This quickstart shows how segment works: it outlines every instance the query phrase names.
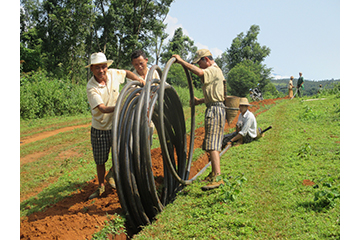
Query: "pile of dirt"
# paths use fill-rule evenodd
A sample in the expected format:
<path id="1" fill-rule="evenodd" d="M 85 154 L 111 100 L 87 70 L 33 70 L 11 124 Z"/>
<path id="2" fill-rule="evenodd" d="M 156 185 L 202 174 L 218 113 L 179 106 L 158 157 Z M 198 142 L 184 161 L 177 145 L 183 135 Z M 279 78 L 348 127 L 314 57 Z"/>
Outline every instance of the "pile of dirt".
<path id="1" fill-rule="evenodd" d="M 116 191 L 109 186 L 106 186 L 106 190 L 104 194 L 101 198 L 90 200 L 86 199 L 97 189 L 97 177 L 86 183 L 83 188 L 73 193 L 68 197 L 53 205 L 41 212 L 37 212 L 21 219 L 20 228 L 20 239 L 88 239 L 103 226 L 105 221 L 109 220 L 109 216 L 116 213 L 121 214 L 121 208 Z M 151 156 L 152 154 L 153 170 L 154 176 L 160 177 L 163 176 L 163 163 L 161 153 L 161 148 L 152 149 Z M 193 162 L 190 173 L 190 179 L 209 162 L 208 156 L 204 153 L 200 158 Z M 261 106 L 273 104 L 280 99 L 269 99 L 251 103 L 250 111 L 254 112 L 258 110 Z M 194 148 L 201 148 L 204 135 L 204 128 L 202 127 L 195 130 L 195 137 Z M 230 124 L 226 123 L 225 128 L 225 133 L 230 128 L 235 127 L 238 115 Z M 127 239 L 126 234 L 116 236 L 116 239 Z M 27 137 L 26 142 L 30 142 L 35 141 Z M 37 139 L 43 139 L 38 134 Z M 34 162 L 36 159 L 32 159 Z"/>

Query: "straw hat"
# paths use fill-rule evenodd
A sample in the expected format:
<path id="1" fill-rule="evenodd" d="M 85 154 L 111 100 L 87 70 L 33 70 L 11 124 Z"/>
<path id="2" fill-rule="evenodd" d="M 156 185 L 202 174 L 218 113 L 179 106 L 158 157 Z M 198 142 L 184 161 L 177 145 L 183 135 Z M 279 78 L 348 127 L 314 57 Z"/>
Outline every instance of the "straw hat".
<path id="1" fill-rule="evenodd" d="M 251 103 L 250 105 L 247 98 L 240 98 L 240 102 L 239 105 L 251 106 Z"/>
<path id="2" fill-rule="evenodd" d="M 207 49 L 201 49 L 197 51 L 195 55 L 195 57 L 192 63 L 193 64 L 195 64 L 199 62 L 202 57 L 212 56 L 211 52 Z"/>
<path id="3" fill-rule="evenodd" d="M 91 65 L 102 64 L 107 63 L 108 68 L 113 62 L 113 60 L 107 60 L 107 59 L 104 53 L 99 52 L 97 53 L 93 53 L 90 58 L 90 64 L 86 66 L 85 67 L 85 68 L 89 68 Z"/>

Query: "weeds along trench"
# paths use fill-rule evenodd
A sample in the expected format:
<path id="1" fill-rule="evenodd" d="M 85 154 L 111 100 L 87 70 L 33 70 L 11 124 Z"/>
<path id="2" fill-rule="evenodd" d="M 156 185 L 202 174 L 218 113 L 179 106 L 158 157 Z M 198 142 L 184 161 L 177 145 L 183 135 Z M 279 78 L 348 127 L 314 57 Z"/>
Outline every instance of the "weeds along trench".
<path id="1" fill-rule="evenodd" d="M 195 125 L 195 110 L 192 80 L 188 70 L 184 68 L 187 78 L 191 103 L 191 125 L 189 149 L 187 149 L 185 120 L 182 106 L 178 95 L 173 87 L 166 83 L 167 73 L 176 59 L 172 58 L 167 63 L 163 72 L 155 65 L 150 70 L 144 87 L 140 88 L 138 83 L 131 82 L 124 86 L 119 96 L 114 113 L 113 128 L 113 146 L 112 157 L 118 196 L 130 228 L 136 232 L 140 230 L 140 226 L 148 225 L 159 212 L 163 210 L 164 206 L 173 200 L 176 193 L 185 185 L 191 184 L 203 171 L 199 173 L 188 181 L 193 153 Z M 164 175 L 162 189 L 156 182 L 152 171 L 151 148 L 154 125 L 158 133 L 164 165 Z M 152 79 L 154 71 L 158 72 L 162 79 Z"/>

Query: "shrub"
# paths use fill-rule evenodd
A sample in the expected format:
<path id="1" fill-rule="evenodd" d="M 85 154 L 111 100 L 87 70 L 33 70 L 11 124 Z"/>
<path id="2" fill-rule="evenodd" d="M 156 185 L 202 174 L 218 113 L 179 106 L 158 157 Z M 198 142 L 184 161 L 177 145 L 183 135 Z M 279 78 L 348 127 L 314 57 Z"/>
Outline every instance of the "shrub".
<path id="1" fill-rule="evenodd" d="M 73 115 L 87 112 L 89 108 L 87 102 L 86 90 L 85 86 L 70 83 L 68 79 L 53 79 L 49 78 L 44 70 L 22 75 L 20 79 L 20 117 L 23 119 L 28 119 L 41 118 L 51 116 Z"/>
<path id="2" fill-rule="evenodd" d="M 188 87 L 173 86 L 176 91 L 178 94 L 183 107 L 188 106 L 189 106 L 190 96 L 189 90 Z M 198 98 L 203 98 L 203 93 L 201 89 L 198 89 L 194 88 L 194 96 Z"/>

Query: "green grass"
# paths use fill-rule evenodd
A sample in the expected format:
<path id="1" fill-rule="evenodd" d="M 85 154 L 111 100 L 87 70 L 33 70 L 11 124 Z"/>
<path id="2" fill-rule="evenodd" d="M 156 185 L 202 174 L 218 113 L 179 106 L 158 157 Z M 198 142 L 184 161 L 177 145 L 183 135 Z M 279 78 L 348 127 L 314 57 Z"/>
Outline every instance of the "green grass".
<path id="1" fill-rule="evenodd" d="M 200 188 L 204 183 L 198 181 L 184 189 L 173 203 L 168 205 L 155 222 L 137 235 L 133 239 L 278 239 L 340 239 L 340 197 L 335 195 L 340 192 L 340 119 L 340 99 L 332 96 L 327 96 L 327 100 L 311 101 L 307 102 L 300 99 L 282 101 L 257 118 L 260 128 L 272 125 L 273 129 L 266 133 L 265 137 L 256 142 L 231 148 L 223 157 L 221 163 L 223 176 L 227 182 L 226 186 L 213 191 L 203 192 Z M 304 179 L 312 180 L 317 187 L 302 185 Z M 334 194 L 316 199 L 315 196 L 330 192 Z M 242 177 L 247 180 L 237 184 Z M 207 175 L 208 170 L 203 176 Z"/>
<path id="2" fill-rule="evenodd" d="M 29 162 L 20 166 L 20 192 L 23 197 L 32 192 L 37 188 L 43 188 L 38 194 L 25 200 L 20 203 L 20 216 L 26 216 L 34 212 L 40 211 L 46 208 L 46 207 L 59 201 L 81 187 L 88 181 L 94 178 L 96 175 L 95 165 L 93 159 L 90 141 L 90 127 L 86 128 L 80 128 L 67 132 L 60 133 L 51 137 L 21 146 L 20 151 L 20 156 L 24 157 L 29 154 L 45 151 L 46 154 L 33 162 Z M 27 126 L 27 131 L 35 134 L 40 127 L 47 128 L 54 125 L 66 126 L 71 123 L 77 125 L 77 123 L 84 124 L 89 122 L 87 116 L 79 116 L 77 117 L 52 118 L 46 119 L 49 121 L 41 120 L 34 120 L 22 121 L 23 125 Z M 76 152 L 76 156 L 70 157 L 60 155 L 68 151 Z M 111 154 L 106 168 L 109 169 L 111 164 Z"/>
<path id="3" fill-rule="evenodd" d="M 272 125 L 273 129 L 266 133 L 265 137 L 250 144 L 233 147 L 222 157 L 221 165 L 225 186 L 213 191 L 202 192 L 200 188 L 204 183 L 197 181 L 180 192 L 174 202 L 166 206 L 164 211 L 158 215 L 156 221 L 134 237 L 134 239 L 304 239 L 340 239 L 340 208 L 339 204 L 340 182 L 340 97 L 335 95 L 326 95 L 326 100 L 302 101 L 307 98 L 279 101 L 268 110 L 257 117 L 258 125 L 263 128 Z M 75 130 L 22 146 L 20 152 L 21 156 L 48 149 L 52 146 L 56 147 L 50 155 L 42 157 L 39 161 L 21 166 L 21 173 L 26 172 L 21 181 L 21 189 L 23 193 L 48 181 L 52 182 L 38 194 L 20 203 L 20 215 L 24 216 L 39 211 L 69 195 L 96 175 L 88 130 L 84 128 Z M 89 122 L 89 115 L 69 118 L 49 118 L 45 120 L 37 120 L 21 121 L 21 134 L 35 134 L 43 129 L 57 128 Z M 60 153 L 69 150 L 77 151 L 81 156 L 54 161 Z M 196 109 L 196 127 L 202 126 L 204 107 L 200 105 Z M 116 225 L 123 226 L 123 221 L 116 217 L 116 221 L 109 221 L 108 233 L 119 230 Z M 190 129 L 190 107 L 184 108 L 187 129 Z M 317 188 L 301 184 L 306 179 L 313 181 Z M 194 160 L 203 154 L 203 150 L 195 149 Z M 154 136 L 154 146 L 158 145 L 156 134 Z M 211 169 L 209 168 L 201 178 L 205 177 Z M 103 236 L 100 232 L 96 237 Z M 107 164 L 112 164 L 110 159 Z"/>
<path id="4" fill-rule="evenodd" d="M 54 130 L 70 126 L 82 125 L 83 124 L 91 123 L 91 116 L 90 112 L 87 114 L 72 116 L 50 117 L 38 119 L 23 120 L 22 118 L 20 121 L 20 132 L 22 137 L 25 137 L 30 136 L 37 133 L 41 133 L 41 132 Z"/>

